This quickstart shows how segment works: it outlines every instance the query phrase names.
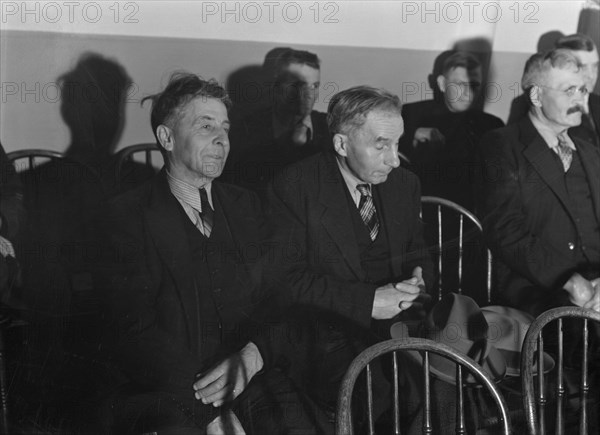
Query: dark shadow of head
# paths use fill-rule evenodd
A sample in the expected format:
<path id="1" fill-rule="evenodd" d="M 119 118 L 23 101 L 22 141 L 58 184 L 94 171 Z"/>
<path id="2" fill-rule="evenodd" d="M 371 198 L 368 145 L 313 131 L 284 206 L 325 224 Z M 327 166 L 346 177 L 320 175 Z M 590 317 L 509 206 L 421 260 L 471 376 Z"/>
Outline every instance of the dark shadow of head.
<path id="1" fill-rule="evenodd" d="M 84 162 L 103 160 L 108 158 L 114 150 L 123 130 L 126 93 L 131 81 L 124 68 L 113 60 L 107 59 L 97 53 L 87 53 L 81 56 L 75 67 L 58 78 L 59 85 L 62 91 L 61 96 L 61 115 L 71 131 L 71 142 L 66 154 L 71 157 Z"/>

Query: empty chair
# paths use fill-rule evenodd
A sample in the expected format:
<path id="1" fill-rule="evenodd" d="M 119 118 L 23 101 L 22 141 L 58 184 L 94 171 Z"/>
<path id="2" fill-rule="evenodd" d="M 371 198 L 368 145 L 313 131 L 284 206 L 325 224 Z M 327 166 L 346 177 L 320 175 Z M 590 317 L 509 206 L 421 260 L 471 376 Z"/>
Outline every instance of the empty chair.
<path id="1" fill-rule="evenodd" d="M 423 367 L 423 418 L 422 433 L 433 433 L 433 416 L 431 388 L 430 362 L 432 356 L 441 357 L 456 363 L 456 375 L 455 379 L 456 405 L 455 433 L 466 433 L 465 412 L 465 391 L 464 383 L 469 372 L 490 395 L 498 410 L 497 418 L 488 424 L 499 426 L 501 433 L 510 434 L 510 420 L 506 404 L 492 378 L 474 361 L 451 347 L 428 339 L 410 338 L 388 340 L 371 346 L 356 357 L 348 369 L 341 385 L 337 406 L 336 435 L 353 435 L 355 432 L 352 400 L 359 375 L 365 371 L 366 385 L 367 416 L 368 434 L 375 434 L 375 423 L 373 415 L 373 397 L 378 393 L 373 391 L 371 367 L 377 358 L 391 354 L 391 358 L 381 360 L 382 365 L 387 362 L 391 365 L 393 384 L 393 434 L 400 433 L 401 420 L 400 409 L 402 400 L 416 400 L 412 398 L 402 397 L 398 382 L 399 370 L 403 370 L 399 363 L 400 351 L 417 351 L 422 353 Z"/>
<path id="2" fill-rule="evenodd" d="M 574 433 L 585 434 L 590 433 L 588 425 L 589 412 L 599 413 L 599 403 L 594 403 L 595 410 L 587 403 L 591 392 L 598 396 L 598 391 L 591 390 L 590 383 L 590 367 L 593 363 L 598 367 L 598 355 L 591 357 L 590 340 L 590 331 L 593 325 L 590 321 L 600 323 L 600 313 L 579 307 L 560 307 L 543 312 L 531 325 L 525 337 L 522 354 L 521 365 L 523 397 L 528 429 L 531 435 L 546 434 L 550 430 L 546 426 L 548 417 L 555 420 L 556 433 Z M 565 343 L 563 319 L 576 318 L 581 319 L 581 362 L 578 394 L 569 395 L 565 373 Z M 542 329 L 552 322 L 557 322 L 556 334 L 557 338 L 556 347 L 556 371 L 547 375 L 536 368 L 543 367 L 544 338 L 542 336 Z M 578 433 L 573 426 L 565 428 L 566 420 L 565 410 L 566 402 L 571 398 L 578 399 L 579 415 L 575 420 L 579 423 Z M 556 376 L 555 391 L 550 391 L 545 381 L 552 376 Z M 546 412 L 546 408 L 550 399 L 556 402 L 554 407 Z M 550 335 L 545 335 L 546 342 L 550 339 Z M 538 372 L 542 373 L 534 377 Z"/>
<path id="3" fill-rule="evenodd" d="M 451 201 L 442 198 L 427 196 L 423 196 L 421 214 L 425 227 L 425 237 L 426 241 L 433 251 L 437 275 L 437 281 L 434 287 L 439 300 L 447 292 L 464 293 L 473 298 L 481 305 L 489 304 L 492 300 L 492 259 L 490 251 L 485 247 L 482 231 L 482 225 L 475 215 L 463 207 Z"/>

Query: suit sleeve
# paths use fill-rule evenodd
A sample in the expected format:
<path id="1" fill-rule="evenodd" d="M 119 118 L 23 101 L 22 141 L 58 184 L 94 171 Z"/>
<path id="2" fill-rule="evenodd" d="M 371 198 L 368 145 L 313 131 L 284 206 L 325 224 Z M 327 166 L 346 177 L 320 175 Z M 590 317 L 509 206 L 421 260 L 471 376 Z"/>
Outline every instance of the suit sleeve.
<path id="1" fill-rule="evenodd" d="M 284 306 L 305 305 L 319 310 L 325 314 L 330 314 L 359 327 L 368 328 L 370 324 L 376 285 L 342 278 L 330 272 L 335 263 L 343 259 L 336 254 L 332 254 L 325 242 L 310 240 L 308 216 L 311 204 L 304 198 L 301 183 L 286 183 L 281 177 L 271 184 L 269 191 L 269 218 L 272 234 L 272 258 L 275 264 L 273 278 L 283 288 L 285 293 L 280 295 Z M 320 262 L 319 268 L 314 265 Z"/>
<path id="2" fill-rule="evenodd" d="M 483 153 L 484 167 L 483 227 L 486 239 L 493 253 L 512 270 L 539 286 L 546 288 L 561 288 L 568 278 L 563 271 L 574 269 L 576 265 L 568 258 L 547 242 L 540 235 L 530 231 L 525 212 L 527 205 L 522 193 L 521 184 L 527 182 L 520 173 L 519 161 L 516 155 L 517 151 L 510 146 L 510 139 L 503 135 L 504 130 L 490 132 L 482 138 L 481 148 Z"/>

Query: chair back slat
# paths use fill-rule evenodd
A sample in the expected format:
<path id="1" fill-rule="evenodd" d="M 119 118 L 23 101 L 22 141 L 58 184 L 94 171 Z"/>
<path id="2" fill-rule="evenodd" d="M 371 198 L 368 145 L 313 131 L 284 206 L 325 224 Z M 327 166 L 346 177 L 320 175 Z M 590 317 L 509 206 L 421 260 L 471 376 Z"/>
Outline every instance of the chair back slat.
<path id="1" fill-rule="evenodd" d="M 442 217 L 442 209 L 441 205 L 437 205 L 437 215 L 438 237 L 437 252 L 439 277 L 438 278 L 438 283 L 440 291 L 438 293 L 438 300 L 441 300 L 442 296 L 441 290 L 443 287 L 443 240 Z"/>
<path id="2" fill-rule="evenodd" d="M 366 371 L 367 394 L 368 414 L 368 419 L 369 435 L 375 435 L 374 423 L 373 414 L 373 406 L 372 375 L 371 368 L 370 364 L 367 364 Z"/>
<path id="3" fill-rule="evenodd" d="M 399 380 L 399 372 L 398 357 L 397 352 L 393 352 L 392 355 L 393 362 L 394 396 L 393 401 L 394 411 L 394 435 L 400 435 L 400 403 Z"/>
<path id="4" fill-rule="evenodd" d="M 430 373 L 430 369 L 429 352 L 425 351 L 424 354 L 423 365 L 424 387 L 425 395 L 423 427 L 423 434 L 431 434 L 433 430 L 432 424 L 431 407 L 431 390 Z"/>
<path id="5" fill-rule="evenodd" d="M 450 292 L 462 294 L 472 291 L 479 293 L 479 302 L 488 304 L 492 302 L 492 255 L 490 250 L 484 247 L 482 224 L 472 212 L 453 202 L 442 198 L 430 196 L 422 196 L 421 217 L 426 225 L 426 238 L 431 247 L 437 274 L 436 280 L 437 300 L 441 300 L 443 294 Z M 471 277 L 476 277 L 476 284 L 472 281 Z M 477 243 L 469 244 L 473 240 L 477 240 Z M 430 205 L 426 212 L 425 205 Z M 484 285 L 486 290 L 484 295 L 483 289 Z"/>
<path id="6" fill-rule="evenodd" d="M 458 408 L 457 406 L 456 427 L 456 434 L 461 435 L 466 434 L 466 429 L 464 407 L 464 401 L 463 378 L 462 368 L 458 363 L 456 366 L 456 389 Z"/>
<path id="7" fill-rule="evenodd" d="M 458 288 L 457 290 L 458 294 L 462 294 L 462 281 L 463 275 L 462 277 L 463 267 L 463 245 L 464 223 L 464 216 L 461 214 L 459 217 L 459 248 L 458 271 Z"/>
<path id="8" fill-rule="evenodd" d="M 583 319 L 582 337 L 583 343 L 582 368 L 582 372 L 580 390 L 581 405 L 580 430 L 581 434 L 588 434 L 587 407 L 586 405 L 589 392 L 588 363 L 589 336 L 588 319 Z"/>
<path id="9" fill-rule="evenodd" d="M 557 321 L 557 376 L 556 395 L 557 399 L 556 420 L 556 433 L 574 433 L 571 427 L 565 429 L 566 419 L 564 412 L 567 397 L 566 384 L 563 373 L 564 369 L 564 345 L 563 318 L 579 318 L 583 320 L 582 336 L 583 350 L 581 365 L 581 374 L 579 386 L 579 397 L 581 405 L 579 417 L 579 434 L 587 433 L 589 427 L 587 406 L 586 402 L 589 394 L 588 359 L 589 349 L 589 332 L 588 319 L 600 323 L 600 313 L 580 307 L 559 307 L 545 312 L 536 318 L 529 328 L 525 336 L 521 358 L 521 374 L 523 397 L 528 430 L 531 435 L 547 434 L 545 410 L 547 403 L 545 392 L 543 361 L 543 350 L 542 330 L 548 323 Z M 534 385 L 533 361 L 537 354 L 537 394 Z"/>
<path id="10" fill-rule="evenodd" d="M 430 354 L 435 354 L 451 360 L 458 365 L 456 372 L 457 380 L 456 385 L 459 408 L 457 412 L 456 433 L 466 433 L 466 428 L 464 411 L 463 372 L 465 368 L 483 388 L 489 392 L 498 410 L 498 417 L 491 420 L 500 426 L 503 434 L 510 434 L 510 419 L 507 405 L 498 388 L 490 376 L 480 366 L 467 356 L 444 344 L 421 338 L 405 338 L 401 339 L 393 339 L 378 343 L 368 348 L 355 358 L 346 372 L 339 391 L 336 418 L 336 435 L 354 435 L 352 398 L 354 394 L 354 387 L 360 375 L 366 370 L 369 433 L 372 433 L 372 394 L 376 394 L 372 391 L 371 370 L 371 362 L 382 355 L 393 353 L 391 366 L 394 370 L 394 381 L 398 384 L 397 372 L 400 368 L 394 353 L 402 351 L 413 351 L 418 352 L 422 355 L 423 367 L 422 391 L 423 403 L 421 408 L 423 413 L 422 431 L 425 435 L 433 433 L 432 397 L 431 392 L 431 361 Z M 393 430 L 399 434 L 399 419 Z M 394 387 L 394 395 L 398 394 L 398 388 Z"/>

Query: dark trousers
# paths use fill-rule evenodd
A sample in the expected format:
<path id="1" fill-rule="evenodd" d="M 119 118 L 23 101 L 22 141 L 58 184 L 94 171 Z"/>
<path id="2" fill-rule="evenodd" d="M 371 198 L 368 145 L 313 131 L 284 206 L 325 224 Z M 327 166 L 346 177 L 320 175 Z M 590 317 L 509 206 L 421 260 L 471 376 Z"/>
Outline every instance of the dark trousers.
<path id="1" fill-rule="evenodd" d="M 333 426 L 319 409 L 297 389 L 289 379 L 280 370 L 270 370 L 254 377 L 244 392 L 232 402 L 220 408 L 203 405 L 192 397 L 192 389 L 190 385 L 190 398 L 175 397 L 171 394 L 162 392 L 135 393 L 122 391 L 115 395 L 109 402 L 108 415 L 103 418 L 105 428 L 98 433 L 117 434 L 132 434 L 150 432 L 161 434 L 205 434 L 206 425 L 221 413 L 231 410 L 235 413 L 248 435 L 328 435 L 333 433 Z"/>

